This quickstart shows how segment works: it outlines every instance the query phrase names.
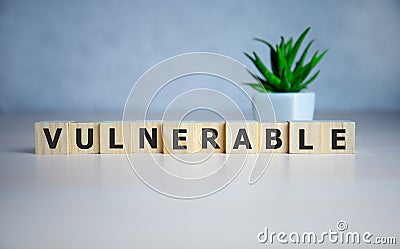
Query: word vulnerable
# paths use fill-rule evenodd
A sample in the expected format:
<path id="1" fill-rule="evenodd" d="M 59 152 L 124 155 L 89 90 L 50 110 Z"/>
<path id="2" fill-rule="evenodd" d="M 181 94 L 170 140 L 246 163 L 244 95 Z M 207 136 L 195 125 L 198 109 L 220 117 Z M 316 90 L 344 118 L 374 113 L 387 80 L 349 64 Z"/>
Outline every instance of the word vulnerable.
<path id="1" fill-rule="evenodd" d="M 106 154 L 137 153 L 222 153 L 303 153 L 326 154 L 355 154 L 355 123 L 350 121 L 305 121 L 266 123 L 253 121 L 202 122 L 170 122 L 148 121 L 124 122 L 97 122 L 85 123 L 61 121 L 55 122 L 35 122 L 35 142 L 36 154 L 93 154 L 97 153 Z"/>

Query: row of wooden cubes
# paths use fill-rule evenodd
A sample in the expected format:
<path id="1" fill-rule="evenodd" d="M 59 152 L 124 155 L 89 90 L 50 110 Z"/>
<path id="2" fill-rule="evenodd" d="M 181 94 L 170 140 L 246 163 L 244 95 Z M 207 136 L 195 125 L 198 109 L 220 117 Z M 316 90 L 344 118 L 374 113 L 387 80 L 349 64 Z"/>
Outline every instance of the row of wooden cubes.
<path id="1" fill-rule="evenodd" d="M 280 153 L 353 154 L 355 150 L 355 123 L 350 121 L 301 121 L 291 122 L 261 123 L 253 121 L 245 121 L 211 122 L 204 123 L 198 122 L 160 122 L 156 121 L 118 122 L 95 122 L 85 123 L 62 121 L 56 122 L 35 122 L 35 142 L 36 154 L 93 154 L 97 153 L 108 154 L 135 153 L 145 152 L 158 153 L 199 153 L 203 152 L 226 153 L 265 153 L 269 152 Z"/>

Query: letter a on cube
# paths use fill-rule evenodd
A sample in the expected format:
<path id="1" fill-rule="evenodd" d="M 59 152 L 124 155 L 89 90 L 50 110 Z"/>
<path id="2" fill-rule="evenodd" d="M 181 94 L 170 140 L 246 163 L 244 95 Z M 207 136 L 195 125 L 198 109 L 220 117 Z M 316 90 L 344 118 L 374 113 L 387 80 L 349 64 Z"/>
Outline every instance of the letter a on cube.
<path id="1" fill-rule="evenodd" d="M 248 121 L 242 120 L 244 121 L 228 121 L 226 124 L 226 153 L 258 153 L 259 149 L 259 123 L 254 121 Z"/>

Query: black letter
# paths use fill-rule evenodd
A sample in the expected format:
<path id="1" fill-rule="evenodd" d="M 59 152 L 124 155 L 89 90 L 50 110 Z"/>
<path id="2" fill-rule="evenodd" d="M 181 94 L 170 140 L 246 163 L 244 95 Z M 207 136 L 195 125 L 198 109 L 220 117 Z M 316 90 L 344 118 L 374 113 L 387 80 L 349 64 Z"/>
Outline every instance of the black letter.
<path id="1" fill-rule="evenodd" d="M 122 149 L 123 147 L 123 145 L 122 144 L 116 145 L 115 142 L 115 128 L 110 128 L 110 148 Z"/>
<path id="2" fill-rule="evenodd" d="M 346 130 L 344 129 L 332 129 L 332 149 L 338 149 L 345 150 L 346 148 L 346 146 L 345 145 L 339 146 L 337 143 L 337 141 L 345 141 L 345 137 L 338 137 L 337 134 L 340 133 L 346 133 Z"/>
<path id="3" fill-rule="evenodd" d="M 300 133 L 299 136 L 299 143 L 300 143 L 299 147 L 301 147 L 298 149 L 306 149 L 311 150 L 313 149 L 313 145 L 305 145 L 305 131 L 304 129 L 300 129 L 299 132 Z"/>
<path id="4" fill-rule="evenodd" d="M 239 145 L 245 145 L 246 147 L 246 149 L 252 149 L 247 133 L 245 129 L 239 129 L 237 137 L 235 141 L 233 149 L 238 149 Z M 243 136 L 243 140 L 241 139 Z"/>
<path id="5" fill-rule="evenodd" d="M 282 140 L 279 138 L 281 134 L 281 131 L 278 129 L 266 129 L 266 149 L 277 149 L 281 147 L 282 145 Z M 276 142 L 276 144 L 274 145 L 272 145 L 271 140 L 275 140 Z M 272 136 L 272 134 L 273 133 L 276 135 Z"/>
<path id="6" fill-rule="evenodd" d="M 209 143 L 216 149 L 220 149 L 220 147 L 215 141 L 218 135 L 218 131 L 216 129 L 210 128 L 202 128 L 202 147 L 203 149 L 207 149 L 207 142 L 211 142 Z M 207 137 L 207 133 L 210 132 L 212 133 L 212 135 L 211 137 Z"/>
<path id="7" fill-rule="evenodd" d="M 88 131 L 88 143 L 85 145 L 82 144 L 82 138 L 81 140 L 82 135 L 81 132 L 82 134 L 81 128 L 77 128 L 76 131 L 76 140 L 77 146 L 81 149 L 89 149 L 93 144 L 93 128 L 89 128 Z"/>
<path id="8" fill-rule="evenodd" d="M 51 139 L 51 134 L 50 136 L 49 128 L 43 128 L 47 141 L 49 145 L 50 149 L 55 149 L 59 139 L 62 129 L 63 128 L 57 128 L 56 131 L 54 138 L 54 140 Z"/>
<path id="9" fill-rule="evenodd" d="M 178 145 L 178 140 L 181 141 L 185 141 L 186 139 L 186 137 L 178 137 L 178 134 L 181 133 L 187 133 L 187 129 L 173 129 L 173 149 L 176 150 L 187 149 L 187 145 L 181 146 Z"/>
<path id="10" fill-rule="evenodd" d="M 140 134 L 139 135 L 140 139 L 139 144 L 139 148 L 144 148 L 144 135 L 146 138 L 152 149 L 157 148 L 157 128 L 152 128 L 152 136 L 151 138 L 146 128 L 140 128 L 139 131 Z"/>

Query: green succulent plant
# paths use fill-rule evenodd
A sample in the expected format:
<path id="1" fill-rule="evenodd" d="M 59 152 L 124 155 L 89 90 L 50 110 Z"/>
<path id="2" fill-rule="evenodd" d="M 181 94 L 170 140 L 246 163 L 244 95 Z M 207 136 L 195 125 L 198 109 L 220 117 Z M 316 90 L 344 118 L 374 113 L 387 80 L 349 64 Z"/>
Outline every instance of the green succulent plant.
<path id="1" fill-rule="evenodd" d="M 251 72 L 251 75 L 258 81 L 255 83 L 245 83 L 260 92 L 298 92 L 308 87 L 308 85 L 316 79 L 320 72 L 318 71 L 310 77 L 309 76 L 311 72 L 328 51 L 327 49 L 320 54 L 319 51 L 316 51 L 309 62 L 305 64 L 307 54 L 314 40 L 311 40 L 306 47 L 298 60 L 294 63 L 302 43 L 311 28 L 309 26 L 300 36 L 297 41 L 293 44 L 293 38 L 290 38 L 286 43 L 284 37 L 281 37 L 281 42 L 274 47 L 270 42 L 259 38 L 255 38 L 253 39 L 268 46 L 270 51 L 271 70 L 267 68 L 255 51 L 252 56 L 247 53 L 244 53 L 253 63 L 261 74 L 261 77 Z"/>

